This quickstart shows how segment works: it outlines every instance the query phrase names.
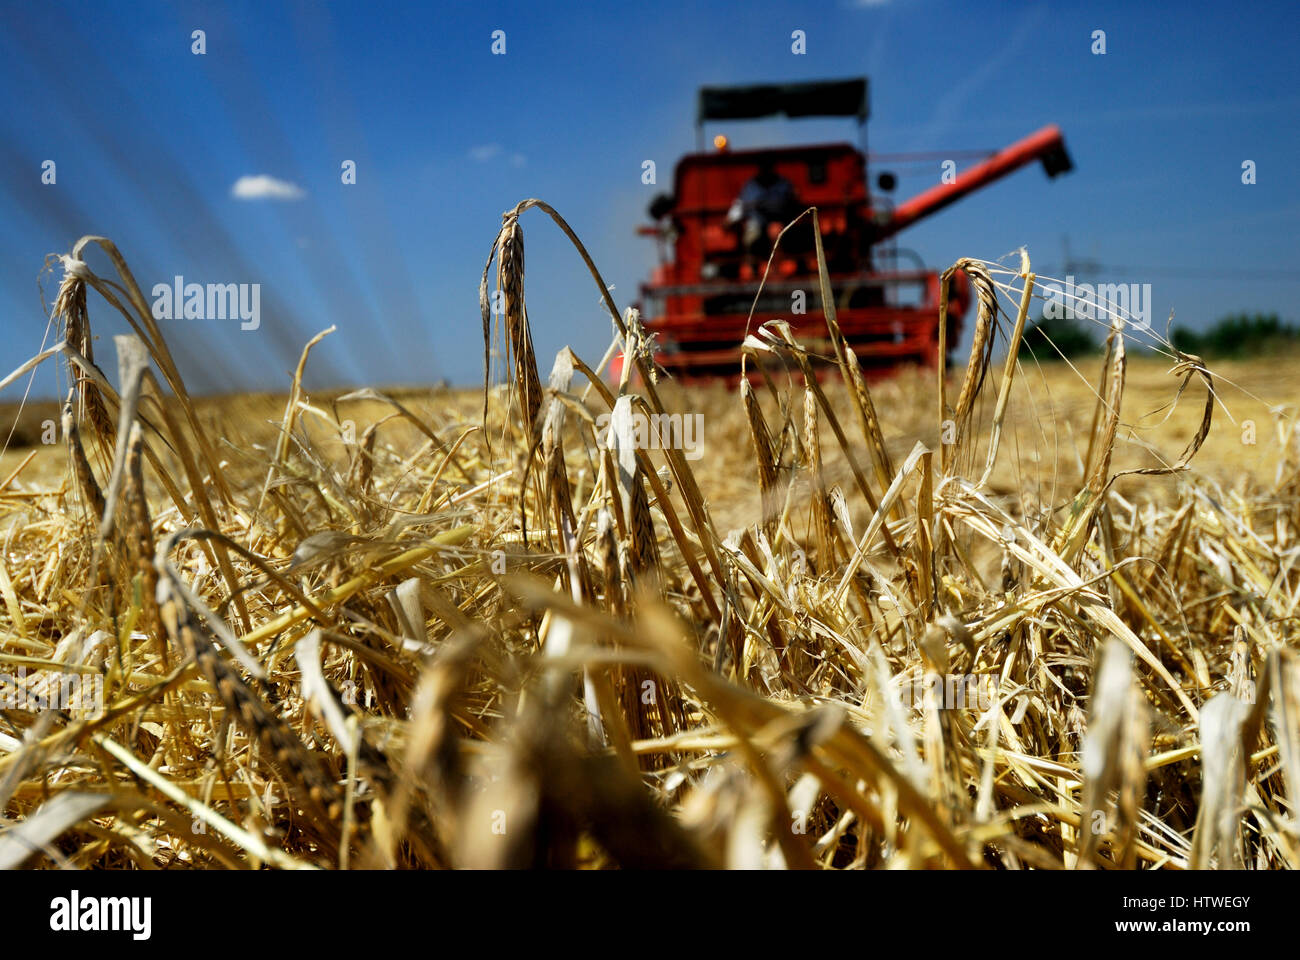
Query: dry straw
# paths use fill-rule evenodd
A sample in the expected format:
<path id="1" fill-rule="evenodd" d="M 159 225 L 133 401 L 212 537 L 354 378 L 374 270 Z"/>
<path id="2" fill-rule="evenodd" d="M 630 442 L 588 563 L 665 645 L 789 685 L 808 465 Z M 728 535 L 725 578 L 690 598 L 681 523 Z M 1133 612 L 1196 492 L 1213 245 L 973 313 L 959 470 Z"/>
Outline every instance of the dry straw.
<path id="1" fill-rule="evenodd" d="M 552 207 L 529 199 L 506 214 L 482 277 L 485 359 L 503 344 L 507 395 L 485 388 L 481 413 L 450 397 L 402 399 L 362 390 L 320 406 L 302 390 L 306 349 L 270 431 L 250 416 L 200 416 L 124 259 L 107 239 L 86 237 L 72 249 L 56 304 L 63 340 L 0 382 L 2 388 L 55 356 L 71 364 L 74 386 L 64 413 L 67 483 L 29 482 L 21 467 L 0 484 L 0 672 L 48 685 L 48 672 L 102 679 L 102 701 L 88 712 L 0 709 L 0 866 L 173 867 L 721 866 L 1042 868 L 1297 867 L 1300 699 L 1295 660 L 1300 464 L 1291 423 L 1281 420 L 1277 482 L 1225 495 L 1192 469 L 1222 385 L 1197 359 L 1168 351 L 1182 392 L 1195 377 L 1208 389 L 1200 428 L 1179 458 L 1142 464 L 1149 497 L 1112 465 L 1125 442 L 1126 317 L 1107 316 L 1110 338 L 1095 388 L 1092 427 L 1069 456 L 1039 455 L 1073 445 L 1053 429 L 1017 348 L 1041 281 L 1029 269 L 963 259 L 942 277 L 945 291 L 962 269 L 977 293 L 974 348 L 955 385 L 942 364 L 920 433 L 894 449 L 901 392 L 867 380 L 839 331 L 815 210 L 797 221 L 813 228 L 830 356 L 812 354 L 779 322 L 746 337 L 746 366 L 764 388 L 686 392 L 657 379 L 650 342 L 634 311 L 622 315 L 587 250 Z M 552 218 L 587 265 L 618 333 L 596 368 L 564 350 L 543 387 L 524 298 L 523 216 L 533 207 Z M 710 433 L 703 460 L 640 442 L 637 420 L 703 412 Z M 92 356 L 92 290 L 130 326 L 117 390 Z M 626 376 L 612 390 L 598 375 L 616 347 L 627 352 Z M 951 688 L 954 676 L 980 696 L 957 704 L 914 692 Z M 108 254 L 116 279 L 101 279 L 82 257 L 92 242 Z M 712 517 L 725 496 L 748 521 L 720 530 Z M 360 439 L 344 436 L 343 406 Z"/>

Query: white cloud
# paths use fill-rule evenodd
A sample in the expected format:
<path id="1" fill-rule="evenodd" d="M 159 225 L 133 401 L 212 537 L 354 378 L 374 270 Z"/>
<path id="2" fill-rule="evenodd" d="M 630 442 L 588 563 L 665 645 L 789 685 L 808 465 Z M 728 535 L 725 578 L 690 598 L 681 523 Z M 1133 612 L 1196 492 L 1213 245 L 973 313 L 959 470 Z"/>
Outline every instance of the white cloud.
<path id="1" fill-rule="evenodd" d="M 527 157 L 521 152 L 508 152 L 498 143 L 489 143 L 475 146 L 467 151 L 467 156 L 476 163 L 485 164 L 497 162 L 504 162 L 515 168 L 521 168 L 527 165 Z"/>
<path id="2" fill-rule="evenodd" d="M 246 175 L 239 178 L 231 188 L 231 196 L 243 200 L 259 200 L 263 199 L 284 200 L 297 200 L 305 196 L 305 192 L 295 184 L 263 174 L 254 176 Z"/>

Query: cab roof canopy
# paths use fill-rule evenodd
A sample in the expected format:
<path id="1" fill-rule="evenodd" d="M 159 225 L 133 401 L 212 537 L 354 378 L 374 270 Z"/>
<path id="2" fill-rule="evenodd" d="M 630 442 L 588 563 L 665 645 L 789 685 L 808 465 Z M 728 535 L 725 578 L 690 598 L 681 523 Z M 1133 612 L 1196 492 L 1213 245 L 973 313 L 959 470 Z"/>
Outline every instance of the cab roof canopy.
<path id="1" fill-rule="evenodd" d="M 700 88 L 697 115 L 697 130 L 707 121 L 727 119 L 753 119 L 780 115 L 790 118 L 817 116 L 855 116 L 860 126 L 868 117 L 867 78 L 860 77 L 843 80 Z"/>

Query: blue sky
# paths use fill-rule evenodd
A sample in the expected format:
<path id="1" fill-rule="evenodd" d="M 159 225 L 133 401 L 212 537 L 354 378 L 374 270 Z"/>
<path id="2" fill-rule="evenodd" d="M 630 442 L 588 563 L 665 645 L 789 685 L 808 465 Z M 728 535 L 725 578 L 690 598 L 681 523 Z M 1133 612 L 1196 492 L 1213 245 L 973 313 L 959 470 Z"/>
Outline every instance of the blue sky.
<path id="1" fill-rule="evenodd" d="M 1155 327 L 1174 309 L 1178 323 L 1198 327 L 1234 310 L 1273 311 L 1300 322 L 1300 178 L 1300 77 L 1295 6 L 964 4 L 902 0 L 875 3 L 675 2 L 555 5 L 528 3 L 18 3 L 6 0 L 0 61 L 0 377 L 40 349 L 46 321 L 36 282 L 45 256 L 92 232 L 115 239 L 145 291 L 177 274 L 199 283 L 261 283 L 261 328 L 242 332 L 237 321 L 165 322 L 186 377 L 197 393 L 283 387 L 306 338 L 333 323 L 339 329 L 313 353 L 308 386 L 482 381 L 477 283 L 503 211 L 532 195 L 554 204 L 584 240 L 625 307 L 654 262 L 652 242 L 633 234 L 652 195 L 669 183 L 676 158 L 694 147 L 694 91 L 700 85 L 868 75 L 871 79 L 870 150 L 893 153 L 996 148 L 1053 121 L 1063 128 L 1077 170 L 1054 181 L 1029 167 L 907 231 L 899 240 L 937 270 L 963 255 L 994 259 L 1026 244 L 1037 268 L 1060 275 L 1066 236 L 1074 255 L 1106 265 L 1101 280 L 1152 283 Z M 559 231 L 535 210 L 524 217 L 529 308 L 542 367 L 565 343 L 595 361 L 610 339 L 595 287 Z M 850 121 L 720 124 L 736 146 L 855 139 Z M 236 180 L 263 174 L 299 187 L 294 200 L 243 200 L 231 195 Z M 875 166 L 898 172 L 900 201 L 938 181 L 938 163 Z M 94 298 L 90 313 L 106 369 L 114 370 L 109 338 L 125 326 Z M 32 392 L 57 393 L 54 370 L 42 369 Z M 659 187 L 640 182 L 645 159 L 657 161 Z M 357 163 L 357 184 L 339 183 L 344 160 Z M 506 31 L 506 55 L 491 54 L 492 31 Z M 1255 161 L 1258 183 L 1241 184 L 1242 161 Z M 807 54 L 790 52 L 794 29 L 806 31 Z M 57 183 L 39 182 L 44 160 L 57 163 Z M 206 31 L 206 54 L 190 52 L 195 29 Z M 1106 32 L 1106 55 L 1090 52 L 1097 29 Z M 58 272 L 44 277 L 47 298 L 56 290 Z"/>

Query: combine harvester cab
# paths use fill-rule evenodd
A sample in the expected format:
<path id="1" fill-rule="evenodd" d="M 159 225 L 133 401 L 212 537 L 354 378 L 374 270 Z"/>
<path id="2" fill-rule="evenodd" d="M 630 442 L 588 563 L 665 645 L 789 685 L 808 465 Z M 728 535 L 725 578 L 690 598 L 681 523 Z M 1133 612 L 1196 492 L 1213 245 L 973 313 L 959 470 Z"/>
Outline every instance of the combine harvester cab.
<path id="1" fill-rule="evenodd" d="M 811 216 L 783 237 L 757 304 L 754 299 L 767 269 L 768 239 L 754 244 L 738 217 L 741 192 L 760 174 L 770 183 L 774 174 L 788 183 L 794 213 L 816 206 L 839 325 L 868 376 L 879 376 L 907 363 L 935 365 L 938 351 L 939 275 L 918 261 L 900 268 L 901 253 L 889 242 L 900 230 L 1036 159 L 1052 177 L 1073 167 L 1058 128 L 1050 125 L 897 207 L 868 190 L 866 153 L 850 143 L 730 150 L 725 137 L 715 137 L 713 150 L 688 154 L 676 165 L 673 194 L 656 196 L 649 211 L 654 224 L 637 231 L 656 238 L 660 263 L 640 292 L 646 327 L 657 335 L 657 363 L 681 381 L 737 376 L 745 331 L 773 319 L 787 320 L 802 343 L 815 357 L 834 357 L 822 314 Z M 700 89 L 696 137 L 702 142 L 705 122 L 770 117 L 853 116 L 863 132 L 868 113 L 867 80 L 860 78 L 840 81 Z M 948 344 L 956 343 L 970 298 L 968 278 L 958 272 L 950 289 Z M 881 174 L 879 187 L 892 190 L 893 175 Z"/>

